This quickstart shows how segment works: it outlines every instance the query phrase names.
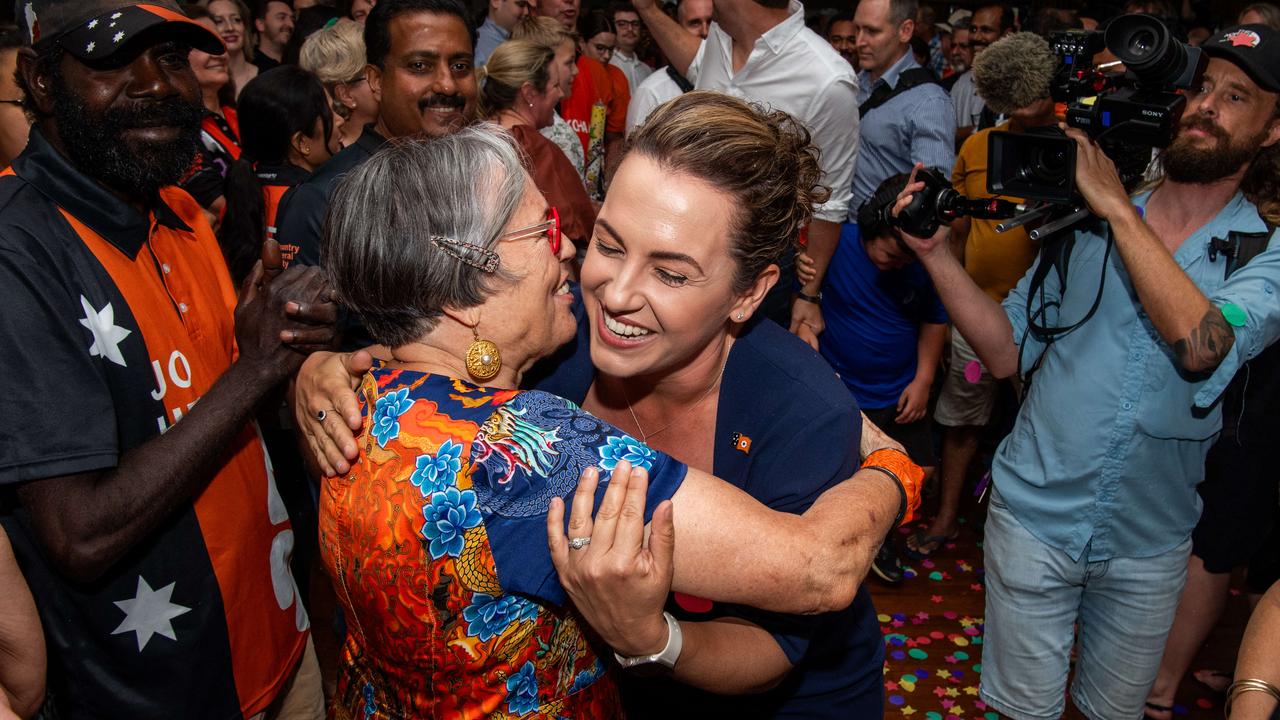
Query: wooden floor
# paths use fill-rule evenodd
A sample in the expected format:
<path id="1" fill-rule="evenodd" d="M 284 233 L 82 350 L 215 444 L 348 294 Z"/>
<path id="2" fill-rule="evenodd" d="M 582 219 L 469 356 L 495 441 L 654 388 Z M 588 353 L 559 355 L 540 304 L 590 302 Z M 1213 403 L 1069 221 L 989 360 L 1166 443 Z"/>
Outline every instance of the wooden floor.
<path id="1" fill-rule="evenodd" d="M 967 720 L 999 717 L 977 697 L 981 675 L 984 606 L 981 525 L 985 511 L 966 495 L 961 531 L 957 539 L 926 561 L 905 560 L 908 578 L 896 588 L 872 578 L 869 582 L 886 643 L 886 717 L 916 720 Z M 1246 598 L 1233 592 L 1226 615 L 1192 666 L 1231 670 L 1248 613 Z M 1214 720 L 1222 717 L 1221 700 L 1187 675 L 1177 695 L 1175 717 Z M 1085 717 L 1068 704 L 1067 718 Z M 903 543 L 908 530 L 900 529 L 898 540 Z"/>
<path id="2" fill-rule="evenodd" d="M 961 530 L 957 540 L 934 555 L 933 561 L 909 562 L 909 577 L 899 587 L 890 587 L 873 578 L 869 580 L 886 644 L 886 718 L 918 720 L 969 720 L 998 717 L 977 697 L 982 668 L 983 614 L 983 576 L 980 526 L 985 511 L 966 495 Z M 311 605 L 316 648 L 320 658 L 327 696 L 331 695 L 339 642 L 332 623 L 334 598 L 327 578 L 317 565 L 311 579 Z M 1233 594 L 1225 617 L 1192 666 L 1231 670 L 1249 610 L 1244 597 Z M 1222 716 L 1221 701 L 1187 676 L 1177 696 L 1176 718 L 1216 720 Z M 1084 717 L 1068 705 L 1067 718 Z M 908 531 L 900 530 L 899 542 Z"/>

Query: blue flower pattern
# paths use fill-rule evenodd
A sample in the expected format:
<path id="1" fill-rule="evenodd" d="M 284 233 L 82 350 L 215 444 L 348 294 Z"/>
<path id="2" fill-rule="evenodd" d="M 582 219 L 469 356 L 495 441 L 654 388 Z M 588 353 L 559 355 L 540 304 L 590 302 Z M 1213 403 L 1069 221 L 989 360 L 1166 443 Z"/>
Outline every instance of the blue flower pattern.
<path id="1" fill-rule="evenodd" d="M 374 688 L 371 683 L 366 683 L 362 689 L 362 693 L 365 703 L 363 710 L 365 719 L 375 716 L 377 712 L 377 706 L 375 700 Z"/>
<path id="2" fill-rule="evenodd" d="M 418 456 L 416 460 L 416 469 L 410 477 L 410 482 L 421 490 L 424 496 L 443 491 L 449 486 L 456 484 L 457 476 L 461 469 L 460 459 L 463 448 L 461 444 L 455 443 L 451 440 L 446 440 L 435 455 L 426 454 Z"/>
<path id="3" fill-rule="evenodd" d="M 422 533 L 429 541 L 429 552 L 432 558 L 437 560 L 447 555 L 455 557 L 460 555 L 464 545 L 463 533 L 468 529 L 478 526 L 481 522 L 481 515 L 477 507 L 477 498 L 475 492 L 471 490 L 460 491 L 453 486 L 443 491 L 431 494 L 428 504 L 424 504 L 423 513 L 426 521 Z"/>
<path id="4" fill-rule="evenodd" d="M 409 397 L 409 388 L 403 388 L 378 397 L 375 403 L 375 408 L 371 424 L 370 434 L 377 440 L 379 447 L 385 448 L 387 442 L 398 437 L 400 430 L 399 418 L 412 407 L 413 402 Z"/>
<path id="5" fill-rule="evenodd" d="M 486 641 L 504 633 L 513 623 L 535 619 L 539 608 L 531 601 L 512 595 L 507 595 L 496 598 L 484 593 L 473 593 L 472 603 L 463 610 L 463 617 L 468 623 L 467 635 Z"/>
<path id="6" fill-rule="evenodd" d="M 653 463 L 657 456 L 654 451 L 634 438 L 626 435 L 614 435 L 607 437 L 607 443 L 597 448 L 601 459 L 599 465 L 603 470 L 612 471 L 619 462 L 626 461 L 634 468 L 642 468 L 647 471 L 651 470 Z"/>
<path id="7" fill-rule="evenodd" d="M 516 715 L 521 715 L 533 712 L 538 709 L 538 690 L 533 661 L 527 661 L 518 672 L 507 678 L 506 685 L 508 692 L 507 701 L 509 713 Z"/>

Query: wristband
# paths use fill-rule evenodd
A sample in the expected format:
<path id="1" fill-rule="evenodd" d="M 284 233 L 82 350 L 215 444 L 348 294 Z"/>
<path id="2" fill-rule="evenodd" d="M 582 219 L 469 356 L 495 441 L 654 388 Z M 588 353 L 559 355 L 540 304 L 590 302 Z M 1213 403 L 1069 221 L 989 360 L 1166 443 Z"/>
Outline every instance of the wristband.
<path id="1" fill-rule="evenodd" d="M 883 448 L 868 455 L 861 467 L 865 469 L 872 469 L 882 472 L 894 480 L 900 491 L 900 508 L 894 523 L 895 528 L 915 519 L 915 511 L 919 508 L 924 475 L 923 470 L 901 451 L 889 448 Z"/>
<path id="2" fill-rule="evenodd" d="M 815 304 L 820 304 L 823 296 L 821 290 L 815 295 L 806 294 L 802 291 L 796 291 L 797 298 Z"/>
<path id="3" fill-rule="evenodd" d="M 635 656 L 623 656 L 615 652 L 614 657 L 622 669 L 630 670 L 634 669 L 638 672 L 660 668 L 669 671 L 673 670 L 682 650 L 683 638 L 679 622 L 669 613 L 664 611 L 663 615 L 668 627 L 668 636 L 666 644 L 662 651 L 653 655 Z"/>

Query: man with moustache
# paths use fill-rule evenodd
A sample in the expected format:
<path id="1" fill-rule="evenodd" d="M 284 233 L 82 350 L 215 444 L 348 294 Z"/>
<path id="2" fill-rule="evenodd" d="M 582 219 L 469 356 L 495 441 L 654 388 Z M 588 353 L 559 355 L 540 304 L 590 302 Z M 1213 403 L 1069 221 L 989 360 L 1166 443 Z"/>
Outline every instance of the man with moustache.
<path id="1" fill-rule="evenodd" d="M 655 70 L 637 56 L 637 50 L 640 40 L 642 25 L 634 6 L 624 2 L 611 6 L 611 14 L 616 30 L 616 46 L 609 63 L 620 69 L 627 78 L 630 91 L 633 95 L 639 84 L 651 75 Z"/>
<path id="2" fill-rule="evenodd" d="M 958 81 L 969 69 L 972 64 L 974 57 L 968 25 L 954 27 L 952 38 L 948 54 L 949 64 L 951 71 L 941 82 L 942 86 L 950 92 Z"/>
<path id="3" fill-rule="evenodd" d="M 846 11 L 838 14 L 833 17 L 827 29 L 826 39 L 837 52 L 848 62 L 855 71 L 860 68 L 856 44 L 857 38 L 853 12 Z"/>
<path id="4" fill-rule="evenodd" d="M 1196 487 L 1203 477 L 1207 451 L 1223 422 L 1217 399 L 1240 366 L 1280 336 L 1280 250 L 1270 229 L 1280 215 L 1276 199 L 1280 129 L 1280 33 L 1262 25 L 1247 25 L 1217 33 L 1204 47 L 1210 58 L 1201 87 L 1187 95 L 1187 107 L 1174 142 L 1160 155 L 1166 176 L 1153 190 L 1129 197 L 1109 159 L 1078 129 L 1067 130 L 1077 147 L 1076 184 L 1098 221 L 1078 230 L 1064 249 L 1070 276 L 1048 271 L 1041 291 L 1029 291 L 1039 261 L 1000 306 L 978 287 L 946 245 L 946 230 L 930 239 L 907 239 L 932 277 L 951 318 L 995 377 L 1037 368 L 1012 431 L 997 451 L 992 470 L 994 485 L 985 532 L 986 620 L 981 697 L 993 709 L 1012 718 L 1047 718 L 1062 715 L 1074 636 L 1079 646 L 1071 697 L 1087 717 L 1141 717 L 1186 575 L 1191 532 L 1201 511 Z M 1049 326 L 1068 326 L 1086 318 L 1098 296 L 1094 315 L 1052 344 L 1028 330 L 1028 314 L 1047 309 Z M 1228 275 L 1226 266 L 1246 238 L 1267 241 L 1267 248 Z"/>
<path id="5" fill-rule="evenodd" d="M 660 105 L 692 89 L 692 83 L 668 64 L 648 77 L 635 91 L 628 106 L 626 131 L 628 136 Z M 702 40 L 706 38 L 711 23 L 712 0 L 680 0 L 676 10 L 676 20 L 689 34 Z"/>
<path id="6" fill-rule="evenodd" d="M 366 18 L 364 33 L 367 58 L 366 79 L 379 106 L 378 121 L 367 126 L 356 142 L 342 150 L 303 183 L 290 190 L 281 200 L 277 236 L 282 242 L 299 246 L 294 262 L 319 266 L 319 254 L 324 218 L 332 190 L 341 177 L 375 153 L 387 140 L 422 134 L 433 137 L 446 135 L 475 121 L 477 88 L 474 70 L 473 51 L 475 33 L 468 8 L 458 0 L 380 0 Z M 348 342 L 358 342 L 360 338 L 348 338 Z"/>
<path id="7" fill-rule="evenodd" d="M 978 8 L 972 16 L 969 31 L 969 66 L 973 59 L 995 41 L 1014 31 L 1014 15 L 1010 6 L 1003 4 L 988 4 Z M 957 147 L 977 129 L 994 125 L 994 117 L 989 124 L 983 125 L 982 118 L 985 104 L 977 93 L 972 68 L 957 77 L 950 90 L 956 115 L 956 141 Z"/>
<path id="8" fill-rule="evenodd" d="M 187 19 L 170 0 L 25 0 L 18 14 L 28 46 L 18 52 L 18 78 L 35 121 L 26 149 L 0 177 L 0 337 L 7 349 L 0 370 L 7 408 L 0 416 L 4 446 L 0 485 L 12 513 L 1 518 L 41 614 L 48 651 L 48 691 L 44 716 L 76 718 L 315 718 L 324 710 L 321 684 L 304 608 L 288 566 L 295 538 L 252 417 L 257 407 L 295 371 L 308 351 L 331 343 L 336 308 L 323 297 L 324 283 L 316 269 L 255 270 L 237 298 L 214 234 L 196 201 L 175 186 L 199 144 L 200 89 L 188 60 L 190 49 L 224 53 L 220 38 Z"/>

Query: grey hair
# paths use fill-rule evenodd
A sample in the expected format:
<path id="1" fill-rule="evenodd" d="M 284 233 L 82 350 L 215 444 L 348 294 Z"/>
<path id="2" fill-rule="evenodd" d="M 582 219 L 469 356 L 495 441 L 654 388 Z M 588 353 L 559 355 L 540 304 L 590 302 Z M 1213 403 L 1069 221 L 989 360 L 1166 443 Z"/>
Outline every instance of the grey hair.
<path id="1" fill-rule="evenodd" d="M 919 5 L 917 0 L 890 0 L 889 7 L 889 21 L 896 26 L 909 19 L 915 21 L 919 10 Z"/>
<path id="2" fill-rule="evenodd" d="M 410 138 L 395 140 L 346 175 L 333 192 L 326 219 L 321 258 L 329 282 L 345 306 L 360 316 L 372 339 L 393 348 L 418 339 L 433 329 L 446 308 L 463 309 L 482 304 L 498 285 L 515 279 L 501 268 L 491 274 L 477 268 L 473 260 L 493 254 L 496 242 L 522 200 L 527 178 L 513 137 L 497 125 L 484 123 L 438 139 Z"/>

